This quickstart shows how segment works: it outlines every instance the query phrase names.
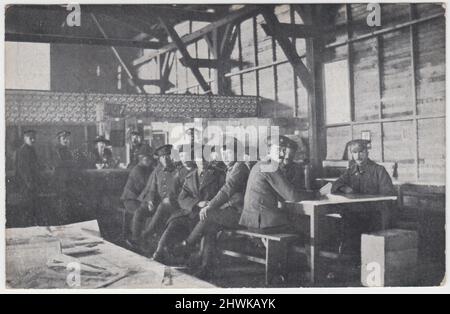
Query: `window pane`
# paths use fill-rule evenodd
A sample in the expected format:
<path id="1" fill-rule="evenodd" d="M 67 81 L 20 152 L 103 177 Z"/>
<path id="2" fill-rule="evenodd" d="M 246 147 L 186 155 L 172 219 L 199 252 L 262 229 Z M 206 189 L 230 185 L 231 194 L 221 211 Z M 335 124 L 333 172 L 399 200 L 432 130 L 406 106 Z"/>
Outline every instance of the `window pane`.
<path id="1" fill-rule="evenodd" d="M 326 123 L 329 124 L 342 123 L 349 122 L 351 118 L 348 70 L 348 64 L 347 60 L 341 60 L 324 64 L 324 83 L 326 111 Z"/>

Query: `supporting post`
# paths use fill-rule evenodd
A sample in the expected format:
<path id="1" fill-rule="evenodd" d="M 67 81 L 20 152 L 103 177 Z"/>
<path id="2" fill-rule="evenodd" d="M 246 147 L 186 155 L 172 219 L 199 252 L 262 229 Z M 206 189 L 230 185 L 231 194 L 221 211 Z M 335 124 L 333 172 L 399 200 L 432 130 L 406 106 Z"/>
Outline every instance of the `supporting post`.
<path id="1" fill-rule="evenodd" d="M 322 71 L 321 62 L 322 47 L 323 45 L 321 37 L 315 37 L 306 39 L 306 59 L 307 65 L 311 74 L 311 90 L 308 91 L 308 101 L 309 137 L 309 147 L 310 163 L 312 167 L 312 177 L 317 176 L 321 170 L 321 161 L 324 157 L 321 152 L 321 147 L 325 147 L 326 143 L 326 135 L 321 133 L 322 114 L 321 69 Z M 315 7 L 314 5 L 302 5 L 302 9 L 300 11 L 296 6 L 296 10 L 300 15 L 304 23 L 310 25 L 315 26 L 314 23 L 320 23 L 321 15 L 314 11 Z"/>

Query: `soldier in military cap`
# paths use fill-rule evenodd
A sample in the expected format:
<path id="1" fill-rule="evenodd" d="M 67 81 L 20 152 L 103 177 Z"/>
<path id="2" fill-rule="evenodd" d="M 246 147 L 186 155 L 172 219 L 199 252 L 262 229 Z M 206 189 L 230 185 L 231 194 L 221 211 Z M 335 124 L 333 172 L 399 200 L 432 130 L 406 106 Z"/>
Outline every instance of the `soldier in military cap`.
<path id="1" fill-rule="evenodd" d="M 269 155 L 264 160 L 260 161 L 251 169 L 246 189 L 244 200 L 244 208 L 240 220 L 240 225 L 265 233 L 278 232 L 285 232 L 291 228 L 286 212 L 279 208 L 279 201 L 301 201 L 302 195 L 286 177 L 279 167 L 282 162 L 286 152 L 286 147 L 291 144 L 291 140 L 284 136 L 279 136 L 278 146 L 270 137 L 267 142 L 269 150 Z M 269 172 L 266 168 L 273 170 Z"/>
<path id="2" fill-rule="evenodd" d="M 38 199 L 38 192 L 40 188 L 42 167 L 39 161 L 35 148 L 36 134 L 36 130 L 27 130 L 23 132 L 24 144 L 16 151 L 15 160 L 15 172 L 16 180 L 19 190 L 19 192 L 22 198 L 21 215 L 23 218 L 23 223 L 27 225 L 36 225 L 38 222 L 38 208 L 39 204 Z"/>
<path id="3" fill-rule="evenodd" d="M 53 178 L 54 187 L 56 191 L 59 206 L 58 207 L 59 211 L 58 212 L 59 218 L 63 224 L 69 217 L 73 208 L 76 185 L 76 166 L 70 147 L 70 142 L 71 132 L 63 129 L 56 134 L 58 142 L 55 147 L 53 158 L 54 173 Z"/>
<path id="4" fill-rule="evenodd" d="M 226 174 L 225 183 L 218 192 L 207 205 L 200 210 L 199 214 L 200 220 L 196 225 L 194 229 L 189 236 L 177 249 L 186 252 L 191 251 L 194 246 L 204 237 L 204 243 L 202 253 L 202 260 L 200 268 L 196 275 L 205 278 L 210 276 L 213 271 L 213 260 L 215 252 L 217 233 L 224 229 L 237 229 L 239 226 L 239 220 L 242 212 L 244 200 L 244 195 L 250 170 L 248 166 L 243 162 L 244 147 L 237 139 L 231 138 L 225 143 L 221 149 L 222 160 L 226 166 Z"/>
<path id="5" fill-rule="evenodd" d="M 287 139 L 286 145 L 283 152 L 283 158 L 280 167 L 281 170 L 289 181 L 298 189 L 305 189 L 305 184 L 303 168 L 298 164 L 294 161 L 298 148 L 297 142 L 290 138 L 286 137 Z"/>
<path id="6" fill-rule="evenodd" d="M 352 158 L 350 162 L 349 167 L 339 179 L 332 184 L 331 193 L 379 195 L 396 195 L 391 178 L 383 166 L 377 164 L 369 158 L 370 141 L 359 139 L 348 142 L 348 147 Z M 373 231 L 377 228 L 377 214 L 375 210 L 373 214 L 368 214 L 346 213 L 344 210 L 343 219 L 343 229 L 342 242 L 340 246 L 341 253 L 358 253 L 360 248 L 360 237 L 362 233 Z M 366 204 L 365 207 L 370 206 Z"/>
<path id="7" fill-rule="evenodd" d="M 350 142 L 349 147 L 352 158 L 349 167 L 339 179 L 332 184 L 332 193 L 352 193 L 374 195 L 395 195 L 395 191 L 393 187 L 392 180 L 384 167 L 373 162 L 369 157 L 368 150 L 370 146 L 370 141 L 358 139 Z"/>
<path id="8" fill-rule="evenodd" d="M 138 154 L 139 153 L 141 146 L 146 144 L 142 143 L 142 137 L 141 135 L 138 131 L 134 130 L 130 132 L 130 162 L 127 167 L 129 169 L 133 168 L 138 162 L 139 161 Z"/>
<path id="9" fill-rule="evenodd" d="M 136 210 L 132 223 L 132 242 L 138 243 L 152 235 L 161 233 L 165 225 L 164 218 L 173 210 L 170 201 L 170 190 L 173 184 L 174 179 L 177 172 L 177 168 L 173 161 L 171 154 L 173 146 L 168 144 L 156 149 L 155 153 L 159 160 L 159 163 L 151 174 L 147 183 L 144 189 L 141 193 L 139 197 L 141 204 L 138 210 Z M 149 224 L 145 227 L 146 220 L 151 217 L 152 218 Z"/>
<path id="10" fill-rule="evenodd" d="M 197 165 L 194 160 L 194 146 L 192 142 L 187 144 L 182 144 L 177 146 L 179 157 L 182 164 L 177 170 L 169 196 L 173 211 L 169 215 L 164 231 L 160 239 L 156 250 L 153 256 L 153 259 L 160 262 L 167 262 L 170 255 L 169 248 L 175 243 L 181 239 L 183 239 L 188 235 L 189 225 L 182 220 L 186 214 L 178 202 L 178 197 L 184 184 L 186 176 L 197 169 Z"/>
<path id="11" fill-rule="evenodd" d="M 127 212 L 131 212 L 135 213 L 141 205 L 139 197 L 145 187 L 148 180 L 154 168 L 153 165 L 154 165 L 153 152 L 148 145 L 143 145 L 137 153 L 138 161 L 137 165 L 134 166 L 130 172 L 128 179 L 121 197 L 122 202 L 127 210 Z M 129 245 L 134 246 L 135 244 L 131 242 L 133 241 L 128 239 Z M 127 222 L 127 226 L 126 231 L 130 227 Z M 128 234 L 124 235 L 128 237 Z"/>

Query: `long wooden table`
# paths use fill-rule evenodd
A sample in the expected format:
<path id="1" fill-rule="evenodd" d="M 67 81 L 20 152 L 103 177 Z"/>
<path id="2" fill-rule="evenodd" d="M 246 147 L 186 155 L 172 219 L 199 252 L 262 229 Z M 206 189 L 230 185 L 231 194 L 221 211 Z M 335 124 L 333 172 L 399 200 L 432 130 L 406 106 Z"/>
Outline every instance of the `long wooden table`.
<path id="1" fill-rule="evenodd" d="M 397 196 L 381 196 L 359 195 L 326 195 L 322 199 L 314 200 L 307 200 L 299 202 L 286 202 L 285 207 L 291 215 L 300 215 L 309 217 L 310 225 L 310 238 L 307 244 L 306 251 L 310 272 L 309 278 L 311 283 L 316 283 L 317 279 L 318 261 L 321 250 L 320 243 L 320 238 L 322 231 L 320 222 L 326 215 L 345 212 L 350 213 L 362 213 L 375 210 L 381 213 L 381 218 L 380 224 L 382 230 L 388 229 L 391 215 L 391 210 L 393 203 L 397 200 Z M 372 206 L 363 206 L 369 204 Z"/>
<path id="2" fill-rule="evenodd" d="M 154 261 L 106 241 L 101 238 L 96 220 L 69 225 L 46 227 L 15 228 L 6 230 L 6 285 L 10 288 L 37 288 L 42 289 L 59 288 L 63 289 L 74 288 L 82 289 L 101 288 L 138 288 L 142 289 L 155 288 L 159 289 L 176 288 L 215 288 L 214 285 L 189 275 L 174 267 L 169 267 Z M 71 273 L 75 271 L 78 264 L 81 277 L 78 283 Z"/>

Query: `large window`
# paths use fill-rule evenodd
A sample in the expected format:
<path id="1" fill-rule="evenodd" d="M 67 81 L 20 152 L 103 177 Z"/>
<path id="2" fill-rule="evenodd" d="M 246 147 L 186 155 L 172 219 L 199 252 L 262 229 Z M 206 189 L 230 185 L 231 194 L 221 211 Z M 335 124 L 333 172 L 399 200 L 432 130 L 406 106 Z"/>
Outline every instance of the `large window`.
<path id="1" fill-rule="evenodd" d="M 324 82 L 326 121 L 327 125 L 350 122 L 351 118 L 351 111 L 349 87 L 349 72 L 347 60 L 341 60 L 333 62 L 324 63 Z"/>
<path id="2" fill-rule="evenodd" d="M 44 90 L 50 90 L 50 44 L 37 43 L 5 42 L 5 83 L 6 89 Z"/>

